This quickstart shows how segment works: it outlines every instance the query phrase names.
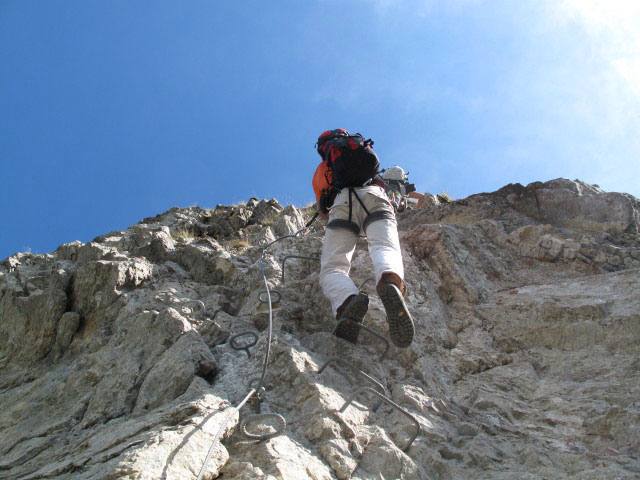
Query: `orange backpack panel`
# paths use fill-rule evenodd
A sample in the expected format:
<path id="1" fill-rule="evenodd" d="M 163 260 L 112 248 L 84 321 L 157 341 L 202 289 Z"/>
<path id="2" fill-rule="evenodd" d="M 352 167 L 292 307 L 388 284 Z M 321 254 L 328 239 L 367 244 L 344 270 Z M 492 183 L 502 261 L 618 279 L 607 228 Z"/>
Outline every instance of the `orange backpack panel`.
<path id="1" fill-rule="evenodd" d="M 314 174 L 312 181 L 312 185 L 316 196 L 316 200 L 319 202 L 322 194 L 328 192 L 330 186 L 332 173 L 331 173 L 326 162 L 322 161 L 318 166 Z"/>

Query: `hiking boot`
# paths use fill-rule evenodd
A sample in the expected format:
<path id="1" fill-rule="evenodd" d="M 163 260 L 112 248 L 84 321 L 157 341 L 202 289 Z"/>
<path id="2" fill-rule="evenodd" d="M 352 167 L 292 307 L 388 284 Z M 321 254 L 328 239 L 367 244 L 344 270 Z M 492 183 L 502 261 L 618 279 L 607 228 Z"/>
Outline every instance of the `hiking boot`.
<path id="1" fill-rule="evenodd" d="M 405 285 L 398 275 L 387 271 L 381 278 L 376 290 L 382 302 L 386 312 L 390 338 L 393 344 L 400 348 L 406 348 L 411 345 L 414 335 L 414 322 L 404 300 L 403 295 L 406 289 Z"/>
<path id="2" fill-rule="evenodd" d="M 336 336 L 352 343 L 356 345 L 359 336 L 360 328 L 364 317 L 367 312 L 369 300 L 367 294 L 359 293 L 359 294 L 348 297 L 342 305 L 338 308 L 336 317 L 338 322 L 345 320 L 338 325 L 335 331 Z"/>

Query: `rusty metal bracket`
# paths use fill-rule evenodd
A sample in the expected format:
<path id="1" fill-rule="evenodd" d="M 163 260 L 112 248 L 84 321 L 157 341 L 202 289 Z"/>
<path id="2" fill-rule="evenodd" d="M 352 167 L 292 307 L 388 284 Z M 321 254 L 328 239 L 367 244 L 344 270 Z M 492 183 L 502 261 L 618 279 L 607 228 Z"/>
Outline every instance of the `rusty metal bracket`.
<path id="1" fill-rule="evenodd" d="M 377 380 L 363 371 L 359 369 L 349 362 L 339 357 L 332 357 L 324 363 L 318 371 L 320 375 L 328 365 L 332 363 L 338 363 L 347 367 L 352 371 L 358 375 L 376 386 L 380 391 L 383 396 L 387 394 L 385 387 Z M 382 402 L 383 401 L 379 401 L 373 408 L 373 412 L 377 411 Z"/>
<path id="2" fill-rule="evenodd" d="M 379 333 L 372 329 L 358 322 L 361 328 L 380 340 L 385 344 L 385 349 L 379 359 L 381 361 L 385 359 L 389 351 L 390 347 L 390 343 L 388 339 Z M 341 324 L 348 321 L 355 322 L 354 320 L 348 318 L 344 318 L 338 321 L 332 333 L 334 335 Z"/>
<path id="3" fill-rule="evenodd" d="M 387 397 L 371 387 L 361 387 L 354 392 L 347 400 L 339 411 L 340 413 L 344 412 L 347 408 L 359 394 L 366 393 L 370 393 L 376 396 L 389 405 L 402 413 L 410 419 L 416 426 L 416 432 L 409 441 L 407 445 L 401 451 L 406 452 L 420 433 L 420 424 L 414 416 L 405 409 L 397 404 Z"/>
<path id="4" fill-rule="evenodd" d="M 257 387 L 252 386 L 256 383 L 260 384 L 260 377 L 254 377 L 249 380 L 248 385 L 248 389 L 257 391 L 250 401 L 250 405 L 251 411 L 257 414 L 261 414 L 261 405 L 263 401 L 263 395 L 266 391 L 264 387 L 261 386 Z"/>
<path id="5" fill-rule="evenodd" d="M 256 414 L 260 414 L 261 412 L 261 406 L 263 399 L 255 395 L 249 401 L 251 411 L 255 413 Z"/>
<path id="6" fill-rule="evenodd" d="M 282 272 L 281 276 L 281 280 L 284 285 L 285 282 L 285 267 L 287 259 L 300 259 L 313 260 L 320 261 L 320 253 L 316 253 L 311 256 L 292 255 L 288 255 L 283 258 L 281 268 Z M 311 273 L 311 267 L 309 263 L 309 276 Z"/>
<path id="7" fill-rule="evenodd" d="M 258 336 L 255 332 L 251 331 L 245 331 L 247 332 L 242 332 L 234 336 L 229 339 L 230 345 L 234 350 L 244 350 L 247 354 L 250 359 L 251 355 L 249 348 L 255 346 L 258 341 Z M 254 338 L 248 343 L 242 345 L 238 345 L 236 341 L 237 339 L 246 336 L 250 336 Z"/>

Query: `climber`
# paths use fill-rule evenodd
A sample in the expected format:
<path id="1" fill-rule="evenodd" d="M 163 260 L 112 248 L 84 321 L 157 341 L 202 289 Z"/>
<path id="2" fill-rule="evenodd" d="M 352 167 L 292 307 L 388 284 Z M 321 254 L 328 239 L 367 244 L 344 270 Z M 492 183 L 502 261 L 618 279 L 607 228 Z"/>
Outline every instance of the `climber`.
<path id="1" fill-rule="evenodd" d="M 312 182 L 321 219 L 328 219 L 321 259 L 320 284 L 325 295 L 330 300 L 332 309 L 338 321 L 348 319 L 339 324 L 335 335 L 352 343 L 357 343 L 360 327 L 368 308 L 369 297 L 357 288 L 348 275 L 357 240 L 361 232 L 367 236 L 369 252 L 374 266 L 377 292 L 385 308 L 392 344 L 404 349 L 412 343 L 414 332 L 413 320 L 404 300 L 406 289 L 402 259 L 394 210 L 384 190 L 384 181 L 378 176 L 379 160 L 372 148 L 373 141 L 364 139 L 360 134 L 352 135 L 342 128 L 323 132 L 318 139 L 317 150 L 322 159 L 315 172 Z"/>
<path id="2" fill-rule="evenodd" d="M 400 166 L 393 166 L 383 170 L 383 178 L 385 185 L 385 190 L 397 212 L 401 212 L 407 207 L 409 203 L 415 203 L 417 208 L 421 208 L 424 201 L 424 195 L 417 192 L 414 184 L 409 183 L 408 178 L 409 173 L 404 171 Z"/>

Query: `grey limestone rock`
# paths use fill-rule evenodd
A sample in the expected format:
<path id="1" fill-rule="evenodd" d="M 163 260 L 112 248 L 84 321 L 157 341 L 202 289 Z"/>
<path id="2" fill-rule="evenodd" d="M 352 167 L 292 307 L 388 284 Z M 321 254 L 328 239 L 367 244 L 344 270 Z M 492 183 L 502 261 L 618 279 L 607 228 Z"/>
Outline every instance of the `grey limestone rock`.
<path id="1" fill-rule="evenodd" d="M 295 206 L 286 206 L 277 218 L 274 225 L 277 236 L 291 235 L 303 227 L 305 223 L 300 211 Z"/>
<path id="2" fill-rule="evenodd" d="M 135 407 L 136 410 L 145 409 L 152 409 L 176 398 L 184 393 L 196 375 L 211 381 L 215 378 L 217 367 L 212 354 L 198 333 L 192 331 L 184 334 L 168 349 L 164 352 L 157 362 L 146 376 L 138 394 Z"/>
<path id="3" fill-rule="evenodd" d="M 58 324 L 55 342 L 60 351 L 64 351 L 71 343 L 74 335 L 80 323 L 81 319 L 80 315 L 76 312 L 65 312 L 60 318 Z"/>
<path id="4" fill-rule="evenodd" d="M 290 258 L 282 282 L 282 261 L 287 255 L 312 256 L 322 248 L 322 222 L 304 236 L 275 243 L 265 254 L 264 270 L 273 293 L 273 337 L 260 410 L 285 416 L 288 425 L 280 436 L 258 442 L 241 435 L 241 420 L 254 432 L 274 432 L 274 420 L 250 419 L 250 407 L 235 410 L 262 372 L 270 315 L 262 299 L 261 242 L 299 231 L 310 211 L 257 198 L 232 206 L 175 208 L 123 230 L 102 235 L 87 243 L 71 242 L 46 255 L 15 254 L 0 264 L 0 479 L 195 479 L 201 471 L 204 479 L 444 479 L 637 478 L 640 473 L 640 407 L 637 396 L 640 385 L 640 238 L 638 234 L 638 200 L 627 194 L 608 193 L 580 181 L 557 180 L 512 186 L 448 202 L 431 195 L 423 208 L 397 215 L 408 288 L 407 302 L 416 323 L 415 343 L 403 351 L 392 346 L 384 360 L 379 359 L 386 346 L 364 330 L 356 346 L 330 335 L 336 323 L 318 285 L 318 261 Z M 384 336 L 388 331 L 383 305 L 377 298 L 366 243 L 360 240 L 353 257 L 351 276 L 371 298 L 364 324 Z M 360 394 L 344 410 L 345 402 L 360 386 L 382 390 L 394 404 L 378 403 L 373 394 Z M 232 349 L 230 338 L 248 332 L 239 344 L 258 336 L 250 351 Z M 354 372 L 355 367 L 379 383 Z"/>
<path id="5" fill-rule="evenodd" d="M 545 183 L 536 182 L 523 187 L 517 184 L 507 186 L 499 191 L 516 209 L 539 221 L 557 226 L 592 232 L 612 232 L 637 234 L 640 221 L 640 202 L 633 196 L 622 193 L 606 193 L 596 185 L 590 185 L 578 180 L 555 179 Z"/>

